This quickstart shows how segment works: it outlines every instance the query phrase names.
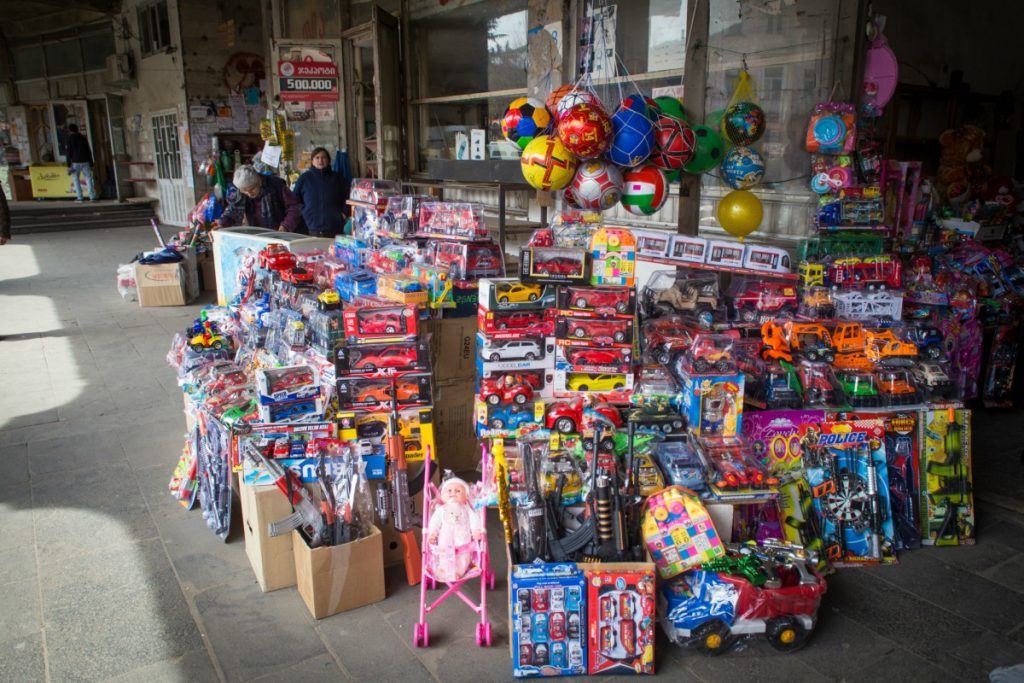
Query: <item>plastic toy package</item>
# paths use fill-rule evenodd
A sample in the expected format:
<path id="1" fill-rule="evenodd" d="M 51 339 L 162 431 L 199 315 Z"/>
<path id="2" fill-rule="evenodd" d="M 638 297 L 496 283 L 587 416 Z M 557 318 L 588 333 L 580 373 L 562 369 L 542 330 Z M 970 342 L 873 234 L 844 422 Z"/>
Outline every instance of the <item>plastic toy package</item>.
<path id="1" fill-rule="evenodd" d="M 649 565 L 622 563 L 605 563 L 598 569 L 587 569 L 585 573 L 588 593 L 588 628 L 589 674 L 655 674 L 655 630 L 656 602 L 654 570 Z"/>
<path id="2" fill-rule="evenodd" d="M 591 261 L 591 285 L 615 285 L 633 287 L 635 276 L 636 242 L 631 232 L 624 228 L 602 227 L 595 231 L 590 241 Z"/>
<path id="3" fill-rule="evenodd" d="M 881 420 L 862 420 L 853 422 L 810 423 L 801 426 L 801 439 L 806 480 L 812 491 L 817 524 L 827 558 L 833 565 L 842 566 L 895 562 L 895 546 L 884 438 L 885 430 Z"/>
<path id="4" fill-rule="evenodd" d="M 781 477 L 799 473 L 803 465 L 800 425 L 822 422 L 827 414 L 821 410 L 791 410 L 766 412 L 750 411 L 745 414 L 741 433 L 750 441 L 754 454 L 771 474 Z"/>
<path id="5" fill-rule="evenodd" d="M 518 678 L 525 677 L 574 675 L 586 674 L 588 661 L 587 614 L 587 588 L 583 573 L 572 563 L 512 565 L 509 591 L 511 606 L 511 639 L 513 662 L 513 675 Z"/>
<path id="6" fill-rule="evenodd" d="M 435 237 L 473 241 L 487 238 L 489 234 L 483 215 L 482 205 L 468 203 L 425 201 L 420 203 L 417 231 L 419 237 Z"/>
<path id="7" fill-rule="evenodd" d="M 725 308 L 721 303 L 719 284 L 717 275 L 704 272 L 688 274 L 678 270 L 655 271 L 639 294 L 639 305 L 644 318 L 656 318 L 668 315 L 679 315 L 684 319 L 698 324 L 702 328 L 709 329 L 713 323 L 723 321 Z"/>
<path id="8" fill-rule="evenodd" d="M 924 545 L 967 545 L 975 543 L 975 529 L 971 459 L 970 411 L 962 409 L 938 409 L 924 411 L 922 422 L 920 482 L 920 510 Z"/>
<path id="9" fill-rule="evenodd" d="M 673 485 L 648 497 L 644 506 L 642 529 L 644 540 L 661 578 L 666 579 L 676 576 L 690 568 L 725 554 L 725 548 L 710 516 L 701 501 L 681 486 Z"/>
<path id="10" fill-rule="evenodd" d="M 705 436 L 696 439 L 696 447 L 707 470 L 709 495 L 714 499 L 725 502 L 736 501 L 757 501 L 770 500 L 777 497 L 779 478 L 771 474 L 758 460 L 749 441 L 742 436 L 722 437 Z"/>

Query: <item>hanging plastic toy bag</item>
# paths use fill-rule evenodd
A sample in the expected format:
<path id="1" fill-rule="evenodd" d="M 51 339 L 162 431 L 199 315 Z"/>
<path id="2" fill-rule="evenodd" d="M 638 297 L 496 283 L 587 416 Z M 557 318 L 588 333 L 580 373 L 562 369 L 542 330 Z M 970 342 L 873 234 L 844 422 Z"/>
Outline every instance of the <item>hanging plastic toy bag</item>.
<path id="1" fill-rule="evenodd" d="M 856 127 L 855 110 L 852 104 L 829 102 L 819 102 L 814 108 L 807 131 L 805 145 L 808 152 L 826 154 L 850 154 L 854 149 L 856 138 Z"/>

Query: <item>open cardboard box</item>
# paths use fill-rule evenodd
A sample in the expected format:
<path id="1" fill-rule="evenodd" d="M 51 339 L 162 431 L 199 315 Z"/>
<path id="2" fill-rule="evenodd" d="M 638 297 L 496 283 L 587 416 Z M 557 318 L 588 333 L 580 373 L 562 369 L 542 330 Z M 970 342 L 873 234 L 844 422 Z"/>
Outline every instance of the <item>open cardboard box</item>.
<path id="1" fill-rule="evenodd" d="M 280 520 L 293 512 L 288 500 L 275 485 L 257 485 L 241 484 L 240 496 L 246 552 L 262 592 L 269 592 L 296 585 L 296 576 L 291 534 L 271 538 L 268 532 L 268 523 Z"/>
<path id="2" fill-rule="evenodd" d="M 319 619 L 380 601 L 385 598 L 385 589 L 382 550 L 382 533 L 374 526 L 371 535 L 345 544 L 327 547 L 310 548 L 305 539 L 298 531 L 293 531 L 290 538 L 293 550 L 294 568 L 299 593 L 313 617 Z"/>

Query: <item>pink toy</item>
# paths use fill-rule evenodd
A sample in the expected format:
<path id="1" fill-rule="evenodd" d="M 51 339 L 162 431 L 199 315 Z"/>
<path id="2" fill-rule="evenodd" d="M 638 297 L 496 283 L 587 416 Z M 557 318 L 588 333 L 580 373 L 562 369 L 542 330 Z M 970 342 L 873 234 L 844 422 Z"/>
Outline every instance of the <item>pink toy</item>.
<path id="1" fill-rule="evenodd" d="M 486 535 L 486 505 L 475 506 L 473 502 L 485 499 L 483 488 L 491 475 L 490 455 L 485 445 L 481 465 L 482 480 L 471 486 L 459 478 L 449 477 L 438 488 L 431 480 L 431 455 L 428 448 L 425 460 L 423 516 L 426 539 L 422 546 L 423 579 L 421 583 L 419 621 L 414 626 L 414 647 L 429 647 L 429 630 L 426 617 L 452 595 L 458 596 L 479 618 L 476 628 L 476 643 L 481 646 L 490 646 L 492 641 L 491 626 L 487 620 L 486 603 L 486 590 L 494 588 L 495 576 L 490 567 Z M 463 586 L 475 579 L 480 579 L 480 601 L 476 603 L 462 591 Z M 427 598 L 427 591 L 436 588 L 439 583 L 445 586 L 441 595 L 432 601 Z"/>

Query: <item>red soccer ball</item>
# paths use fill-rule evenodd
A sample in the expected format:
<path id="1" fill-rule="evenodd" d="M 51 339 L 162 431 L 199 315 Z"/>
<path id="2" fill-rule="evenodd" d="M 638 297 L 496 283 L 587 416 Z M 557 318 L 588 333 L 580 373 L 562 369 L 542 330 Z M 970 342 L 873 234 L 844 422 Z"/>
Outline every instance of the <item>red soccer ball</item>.
<path id="1" fill-rule="evenodd" d="M 599 107 L 585 102 L 574 106 L 560 119 L 557 127 L 559 139 L 577 157 L 583 159 L 595 158 L 604 153 L 611 141 L 613 129 L 610 117 Z"/>
<path id="2" fill-rule="evenodd" d="M 680 169 L 692 159 L 696 150 L 696 137 L 693 131 L 687 123 L 673 117 L 663 115 L 657 119 L 654 125 L 654 132 L 656 147 L 650 158 L 651 163 L 663 170 L 669 171 Z"/>

